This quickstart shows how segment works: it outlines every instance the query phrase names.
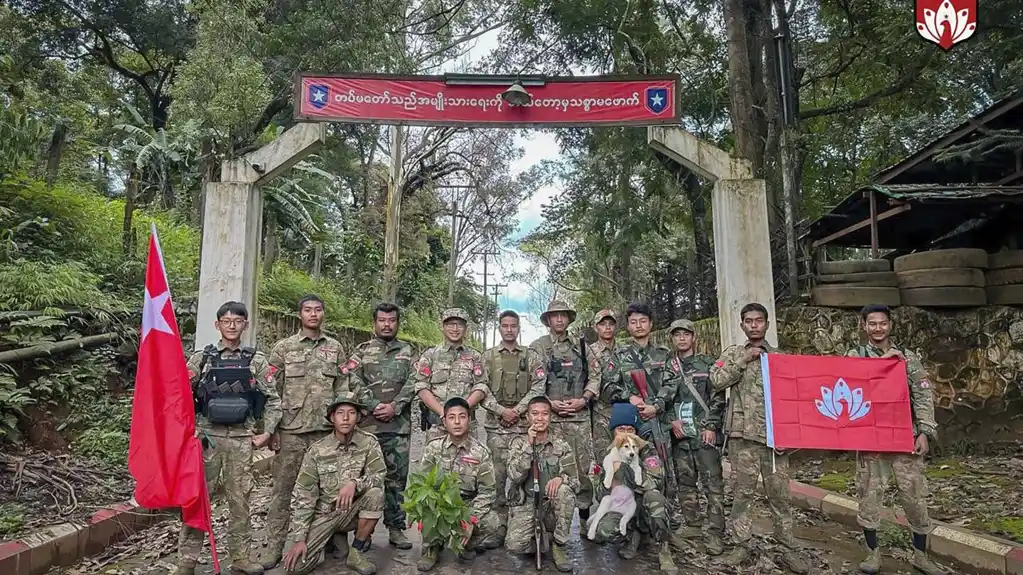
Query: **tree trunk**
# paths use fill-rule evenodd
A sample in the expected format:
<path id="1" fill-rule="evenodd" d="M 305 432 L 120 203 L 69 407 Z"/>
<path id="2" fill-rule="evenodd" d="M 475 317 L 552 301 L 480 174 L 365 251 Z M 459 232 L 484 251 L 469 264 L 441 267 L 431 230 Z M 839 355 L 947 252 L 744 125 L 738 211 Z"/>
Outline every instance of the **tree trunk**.
<path id="1" fill-rule="evenodd" d="M 54 129 L 47 153 L 46 178 L 46 183 L 48 187 L 52 187 L 58 178 L 60 165 L 63 151 L 66 143 L 67 132 L 68 128 L 63 122 L 58 122 Z"/>
<path id="2" fill-rule="evenodd" d="M 0 352 L 0 364 L 25 361 L 47 356 L 52 356 L 81 349 L 86 349 L 115 342 L 120 337 L 116 334 L 102 334 L 29 347 Z"/>
<path id="3" fill-rule="evenodd" d="M 726 0 L 724 6 L 724 17 L 727 36 L 728 67 L 730 80 L 729 87 L 730 115 L 735 141 L 735 155 L 753 162 L 755 172 L 759 173 L 761 158 L 758 158 L 756 121 L 754 115 L 754 99 L 750 58 L 747 35 L 747 16 L 745 8 L 746 0 Z"/>
<path id="4" fill-rule="evenodd" d="M 136 201 L 138 192 L 139 174 L 138 168 L 133 161 L 130 170 L 127 184 L 125 187 L 125 201 L 122 224 L 122 255 L 126 260 L 131 259 L 134 255 L 135 244 L 133 230 L 133 216 L 136 206 Z"/>
<path id="5" fill-rule="evenodd" d="M 272 273 L 274 265 L 278 256 L 277 217 L 273 211 L 269 211 L 266 215 L 266 224 L 264 232 L 264 242 L 263 273 L 268 276 Z"/>
<path id="6" fill-rule="evenodd" d="M 311 276 L 315 279 L 319 279 L 321 275 L 322 259 L 323 246 L 321 242 L 316 242 L 314 248 L 314 252 Z"/>
<path id="7" fill-rule="evenodd" d="M 695 261 L 696 289 L 698 294 L 697 303 L 701 310 L 716 297 L 715 282 L 711 281 L 713 270 L 714 255 L 711 248 L 707 222 L 707 208 L 705 196 L 702 184 L 695 175 L 691 174 L 681 184 L 690 203 L 695 251 Z"/>

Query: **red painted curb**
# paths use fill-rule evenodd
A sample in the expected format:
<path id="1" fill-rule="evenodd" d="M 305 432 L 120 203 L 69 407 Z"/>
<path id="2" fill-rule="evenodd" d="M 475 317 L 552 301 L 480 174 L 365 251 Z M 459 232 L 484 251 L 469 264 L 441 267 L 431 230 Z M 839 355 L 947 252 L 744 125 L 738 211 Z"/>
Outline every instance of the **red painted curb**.
<path id="1" fill-rule="evenodd" d="M 5 543 L 0 544 L 0 573 L 7 575 L 28 575 L 29 564 L 26 556 L 26 561 L 24 561 L 24 570 L 19 568 L 21 554 L 30 548 L 19 540 Z"/>
<path id="2" fill-rule="evenodd" d="M 1006 566 L 1006 573 L 1009 575 L 1023 575 L 1023 545 L 1012 550 L 1005 556 Z"/>

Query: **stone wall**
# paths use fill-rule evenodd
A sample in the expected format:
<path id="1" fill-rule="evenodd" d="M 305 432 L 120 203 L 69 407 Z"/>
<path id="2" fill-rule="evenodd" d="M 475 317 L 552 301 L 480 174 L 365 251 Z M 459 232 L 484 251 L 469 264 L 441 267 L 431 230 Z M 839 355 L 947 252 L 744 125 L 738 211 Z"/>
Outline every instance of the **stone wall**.
<path id="1" fill-rule="evenodd" d="M 997 306 L 988 306 L 973 309 L 941 311 L 901 306 L 893 311 L 893 339 L 919 353 L 934 385 L 938 419 L 942 427 L 942 439 L 946 446 L 954 442 L 965 441 L 977 444 L 993 441 L 1014 441 L 1023 435 L 1023 309 Z M 858 314 L 852 310 L 817 307 L 794 307 L 778 309 L 779 345 L 788 351 L 804 355 L 843 354 L 851 347 L 861 343 L 862 333 L 858 328 Z M 720 352 L 717 319 L 697 321 L 697 346 L 701 353 L 716 354 Z M 664 331 L 653 334 L 655 341 L 670 346 L 667 335 Z"/>

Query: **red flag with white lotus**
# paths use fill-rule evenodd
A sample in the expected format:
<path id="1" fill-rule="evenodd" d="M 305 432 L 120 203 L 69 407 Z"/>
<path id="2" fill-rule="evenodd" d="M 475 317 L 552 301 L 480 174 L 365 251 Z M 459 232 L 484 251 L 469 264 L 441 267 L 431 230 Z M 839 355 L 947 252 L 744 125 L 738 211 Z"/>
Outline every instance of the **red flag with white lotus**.
<path id="1" fill-rule="evenodd" d="M 176 320 L 155 225 L 149 242 L 141 335 L 133 401 L 128 460 L 129 470 L 136 482 L 135 499 L 141 507 L 153 509 L 182 508 L 182 521 L 187 525 L 208 533 L 215 573 L 220 572 L 212 528 L 211 508 L 204 470 L 202 447 L 196 435 L 196 423 L 192 393 L 179 331 Z"/>

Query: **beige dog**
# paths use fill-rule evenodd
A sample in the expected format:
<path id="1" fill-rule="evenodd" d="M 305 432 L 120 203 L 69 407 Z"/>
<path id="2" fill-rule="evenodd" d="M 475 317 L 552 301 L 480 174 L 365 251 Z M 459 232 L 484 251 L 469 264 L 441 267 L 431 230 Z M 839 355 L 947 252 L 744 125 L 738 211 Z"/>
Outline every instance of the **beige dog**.
<path id="1" fill-rule="evenodd" d="M 639 454 L 647 442 L 634 434 L 622 433 L 615 436 L 611 447 L 603 462 L 605 488 L 610 489 L 610 493 L 602 498 L 596 512 L 590 519 L 588 527 L 588 536 L 590 540 L 595 539 L 597 527 L 602 517 L 611 512 L 620 513 L 619 531 L 624 537 L 629 522 L 635 515 L 637 507 L 633 491 L 628 487 L 614 480 L 614 474 L 622 464 L 631 466 L 636 483 L 642 483 L 642 468 Z"/>

